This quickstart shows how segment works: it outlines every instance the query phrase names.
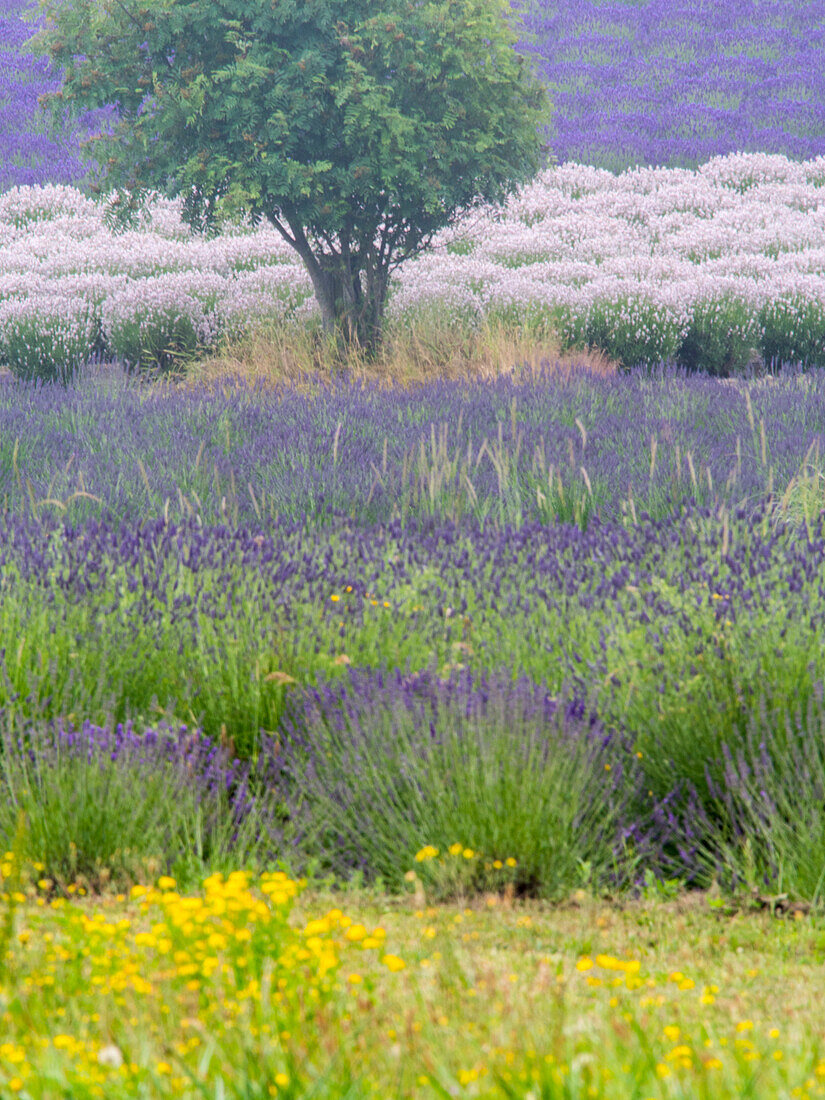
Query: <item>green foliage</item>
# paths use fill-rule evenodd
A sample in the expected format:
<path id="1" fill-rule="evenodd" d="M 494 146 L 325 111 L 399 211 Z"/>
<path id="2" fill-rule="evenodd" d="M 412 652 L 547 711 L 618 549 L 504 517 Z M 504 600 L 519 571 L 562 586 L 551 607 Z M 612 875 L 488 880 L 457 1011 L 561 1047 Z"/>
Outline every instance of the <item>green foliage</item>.
<path id="1" fill-rule="evenodd" d="M 761 310 L 760 321 L 763 330 L 761 349 L 765 362 L 775 368 L 785 364 L 800 364 L 805 368 L 825 365 L 825 309 L 822 304 L 802 295 L 791 295 L 773 300 Z"/>
<path id="2" fill-rule="evenodd" d="M 322 0 L 309 4 L 230 0 L 219 7 L 205 0 L 127 0 L 126 4 L 83 0 L 40 0 L 47 25 L 33 38 L 32 51 L 46 53 L 66 73 L 63 87 L 48 102 L 59 126 L 85 109 L 119 103 L 119 120 L 111 135 L 96 135 L 87 149 L 100 165 L 92 189 L 116 193 L 116 204 L 126 217 L 150 190 L 183 197 L 189 224 L 210 231 L 229 213 L 269 219 L 302 258 L 311 277 L 327 329 L 372 349 L 379 339 L 389 277 L 394 268 L 429 245 L 432 235 L 478 205 L 501 202 L 541 167 L 544 157 L 538 126 L 547 121 L 546 89 L 514 49 L 516 32 L 505 0 L 383 0 L 378 11 L 374 0 Z"/>
<path id="3" fill-rule="evenodd" d="M 626 369 L 642 365 L 651 367 L 673 359 L 681 343 L 681 325 L 660 306 L 641 298 L 622 298 L 595 302 L 590 310 L 586 326 L 586 343 L 598 348 L 610 357 L 619 360 Z"/>
<path id="4" fill-rule="evenodd" d="M 677 362 L 689 372 L 702 371 L 715 377 L 728 377 L 740 375 L 745 372 L 761 334 L 757 318 L 745 302 L 725 295 L 725 297 L 698 302 L 694 306 L 690 323 L 677 354 Z"/>

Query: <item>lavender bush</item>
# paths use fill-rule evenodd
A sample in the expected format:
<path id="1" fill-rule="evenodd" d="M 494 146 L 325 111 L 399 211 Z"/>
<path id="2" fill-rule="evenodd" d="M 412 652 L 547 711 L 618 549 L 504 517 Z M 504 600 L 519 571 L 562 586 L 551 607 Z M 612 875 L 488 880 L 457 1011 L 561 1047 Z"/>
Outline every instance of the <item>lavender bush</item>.
<path id="1" fill-rule="evenodd" d="M 765 366 L 760 362 L 759 347 L 765 349 L 765 341 L 756 311 L 746 302 L 732 295 L 695 303 L 690 325 L 676 353 L 677 362 L 688 371 L 702 370 L 715 377 L 742 376 L 750 367 Z M 796 354 L 796 347 L 771 347 L 767 358 L 770 363 L 806 361 L 811 357 Z"/>
<path id="2" fill-rule="evenodd" d="M 784 294 L 772 302 L 763 305 L 760 316 L 762 335 L 760 343 L 766 363 L 773 365 L 783 362 L 794 362 L 806 367 L 823 363 L 825 359 L 825 306 L 821 300 L 806 298 L 804 294 L 797 291 Z"/>
<path id="3" fill-rule="evenodd" d="M 344 879 L 356 871 L 398 889 L 418 850 L 431 844 L 443 851 L 457 841 L 494 859 L 517 858 L 515 881 L 519 891 L 554 897 L 584 883 L 598 889 L 630 883 L 639 854 L 633 841 L 646 831 L 638 816 L 643 780 L 637 759 L 602 729 L 580 700 L 554 699 L 530 682 L 500 672 L 489 677 L 460 673 L 443 680 L 427 672 L 411 676 L 354 671 L 342 681 L 322 684 L 291 706 L 283 724 L 284 746 L 280 762 L 295 817 L 304 827 L 304 852 L 313 854 L 322 868 Z M 476 866 L 473 888 L 485 888 L 484 866 Z"/>
<path id="4" fill-rule="evenodd" d="M 764 701 L 749 714 L 744 735 L 738 743 L 724 746 L 719 762 L 722 774 L 710 786 L 711 800 L 706 818 L 715 817 L 716 829 L 709 830 L 698 854 L 707 874 L 713 874 L 729 888 L 743 888 L 822 903 L 825 892 L 825 745 L 821 684 L 816 684 L 805 705 L 782 711 L 767 707 Z"/>
<path id="5" fill-rule="evenodd" d="M 21 811 L 24 815 L 26 857 L 44 865 L 44 875 L 64 884 L 82 878 L 95 887 L 141 881 L 147 873 L 172 873 L 184 882 L 200 876 L 209 868 L 224 869 L 282 855 L 277 807 L 260 789 L 254 796 L 249 786 L 249 765 L 230 758 L 227 752 L 187 726 L 172 728 L 164 724 L 139 732 L 129 724 L 103 728 L 86 721 L 78 729 L 70 723 L 20 725 L 3 718 L 0 730 L 0 843 L 10 848 Z"/>

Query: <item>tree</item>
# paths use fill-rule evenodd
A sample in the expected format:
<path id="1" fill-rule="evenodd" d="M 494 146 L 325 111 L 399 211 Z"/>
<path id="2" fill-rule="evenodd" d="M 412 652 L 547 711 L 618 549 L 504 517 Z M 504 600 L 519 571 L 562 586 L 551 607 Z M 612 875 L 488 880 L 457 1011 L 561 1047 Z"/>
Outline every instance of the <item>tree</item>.
<path id="1" fill-rule="evenodd" d="M 379 345 L 389 280 L 394 269 L 429 246 L 435 233 L 481 205 L 500 202 L 535 175 L 545 160 L 539 126 L 548 119 L 547 91 L 514 47 L 517 38 L 508 0 L 39 0 L 47 20 L 29 48 L 47 54 L 65 73 L 62 89 L 43 98 L 59 126 L 82 110 L 116 103 L 120 118 L 110 134 L 96 135 L 88 145 L 99 167 L 91 185 L 93 192 L 113 194 L 120 210 L 135 209 L 152 190 L 183 199 L 185 219 L 194 228 L 210 232 L 227 210 L 269 220 L 301 257 L 310 275 L 326 330 L 373 353 Z"/>

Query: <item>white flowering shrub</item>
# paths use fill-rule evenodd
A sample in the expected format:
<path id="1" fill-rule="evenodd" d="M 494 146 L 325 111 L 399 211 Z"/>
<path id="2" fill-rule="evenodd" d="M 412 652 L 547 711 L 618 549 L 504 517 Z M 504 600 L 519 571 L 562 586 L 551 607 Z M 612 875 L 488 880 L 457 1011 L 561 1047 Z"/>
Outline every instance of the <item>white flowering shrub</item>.
<path id="1" fill-rule="evenodd" d="M 168 372 L 177 370 L 198 352 L 214 347 L 220 337 L 220 322 L 213 309 L 216 291 L 210 294 L 207 283 L 204 295 L 194 293 L 191 272 L 182 278 L 176 275 L 166 275 L 132 282 L 104 302 L 101 313 L 103 335 L 108 348 L 131 370 Z"/>
<path id="2" fill-rule="evenodd" d="M 36 294 L 26 298 L 10 298 L 0 302 L 0 359 L 19 379 L 30 380 L 69 382 L 79 367 L 88 361 L 93 353 L 98 330 L 98 319 L 92 306 L 81 298 Z"/>
<path id="3" fill-rule="evenodd" d="M 674 360 L 683 340 L 685 326 L 683 321 L 664 306 L 642 296 L 597 299 L 590 308 L 586 324 L 586 343 L 600 349 L 627 368 L 638 366 L 651 366 Z"/>
<path id="4" fill-rule="evenodd" d="M 760 347 L 763 333 L 758 311 L 751 303 L 740 297 L 724 294 L 718 297 L 701 298 L 693 302 L 689 322 L 676 356 L 678 364 L 691 372 L 701 371 L 716 377 L 730 377 L 744 373 Z"/>
<path id="5" fill-rule="evenodd" d="M 271 266 L 253 266 L 236 271 L 225 283 L 221 295 L 215 300 L 214 315 L 221 337 L 238 338 L 274 322 L 282 324 L 297 319 L 297 312 L 314 295 L 309 275 L 299 273 L 292 265 L 278 264 Z"/>
<path id="6" fill-rule="evenodd" d="M 16 186 L 0 194 L 0 225 L 10 225 L 16 228 L 24 228 L 38 222 L 50 222 L 62 215 L 75 219 L 87 217 L 101 219 L 101 211 L 97 205 L 75 188 L 49 184 L 40 187 Z"/>
<path id="7" fill-rule="evenodd" d="M 760 313 L 761 330 L 761 350 L 766 363 L 773 368 L 784 364 L 801 364 L 804 368 L 825 364 L 825 300 L 808 296 L 803 293 L 792 293 L 766 302 Z"/>

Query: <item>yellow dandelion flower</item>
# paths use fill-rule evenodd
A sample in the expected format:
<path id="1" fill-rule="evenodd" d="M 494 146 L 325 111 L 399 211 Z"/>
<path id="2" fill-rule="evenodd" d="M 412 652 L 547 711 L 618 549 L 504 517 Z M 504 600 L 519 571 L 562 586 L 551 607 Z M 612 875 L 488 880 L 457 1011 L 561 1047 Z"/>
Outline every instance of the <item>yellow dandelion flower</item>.
<path id="1" fill-rule="evenodd" d="M 398 972 L 406 967 L 404 960 L 397 956 L 392 954 L 387 954 L 382 957 L 381 962 L 392 972 Z"/>
<path id="2" fill-rule="evenodd" d="M 414 858 L 416 862 L 425 862 L 436 858 L 439 853 L 439 849 L 431 845 L 426 845 L 417 852 Z"/>

